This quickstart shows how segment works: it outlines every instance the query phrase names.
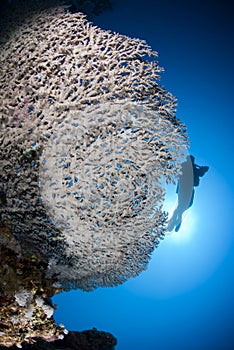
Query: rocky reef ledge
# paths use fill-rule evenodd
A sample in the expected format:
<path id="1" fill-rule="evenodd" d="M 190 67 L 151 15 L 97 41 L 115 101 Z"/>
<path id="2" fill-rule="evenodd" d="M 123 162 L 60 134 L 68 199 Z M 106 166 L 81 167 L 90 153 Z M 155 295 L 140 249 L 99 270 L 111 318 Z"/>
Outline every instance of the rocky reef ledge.
<path id="1" fill-rule="evenodd" d="M 34 344 L 22 343 L 22 349 L 27 350 L 88 350 L 114 350 L 116 345 L 117 345 L 117 341 L 115 337 L 109 333 L 101 331 L 98 331 L 95 327 L 91 330 L 87 330 L 82 332 L 75 332 L 71 331 L 61 340 L 57 340 L 53 342 L 47 342 L 41 339 L 37 339 L 37 340 Z M 0 346 L 0 350 L 16 350 L 19 348 L 15 346 L 9 347 Z"/>

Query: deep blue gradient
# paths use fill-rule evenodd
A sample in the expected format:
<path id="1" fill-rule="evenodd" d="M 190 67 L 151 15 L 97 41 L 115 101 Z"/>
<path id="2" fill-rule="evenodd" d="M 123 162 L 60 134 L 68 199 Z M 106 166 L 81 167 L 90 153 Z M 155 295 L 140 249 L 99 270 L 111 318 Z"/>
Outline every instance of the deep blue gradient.
<path id="1" fill-rule="evenodd" d="M 74 291 L 57 295 L 53 301 L 60 306 L 55 314 L 56 320 L 65 324 L 66 328 L 72 330 L 82 330 L 94 327 L 114 334 L 118 339 L 117 350 L 206 350 L 234 350 L 234 278 L 233 274 L 234 262 L 234 210 L 233 161 L 234 69 L 234 40 L 233 13 L 229 1 L 187 0 L 152 0 L 115 0 L 114 10 L 94 19 L 95 25 L 134 37 L 145 39 L 159 54 L 159 64 L 165 68 L 162 78 L 162 84 L 178 98 L 178 117 L 187 125 L 191 146 L 190 153 L 194 155 L 196 164 L 210 166 L 209 172 L 201 179 L 201 185 L 195 189 L 194 205 L 188 211 L 181 228 L 177 234 L 166 237 L 154 253 L 148 269 L 138 277 L 116 288 L 100 289 L 90 293 Z"/>

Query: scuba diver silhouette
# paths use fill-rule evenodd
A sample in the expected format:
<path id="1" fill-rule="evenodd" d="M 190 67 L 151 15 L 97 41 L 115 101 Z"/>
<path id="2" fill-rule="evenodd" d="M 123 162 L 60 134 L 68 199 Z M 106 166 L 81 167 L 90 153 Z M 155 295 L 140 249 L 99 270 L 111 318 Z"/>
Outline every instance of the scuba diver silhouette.
<path id="1" fill-rule="evenodd" d="M 182 173 L 179 178 L 176 192 L 178 197 L 178 203 L 176 209 L 175 209 L 171 218 L 168 223 L 168 231 L 171 232 L 175 227 L 175 232 L 179 231 L 182 221 L 182 216 L 184 212 L 192 206 L 194 198 L 194 187 L 198 187 L 200 183 L 200 177 L 204 176 L 207 171 L 209 170 L 209 166 L 200 166 L 195 163 L 195 157 L 191 155 L 186 157 L 186 161 L 182 165 Z"/>

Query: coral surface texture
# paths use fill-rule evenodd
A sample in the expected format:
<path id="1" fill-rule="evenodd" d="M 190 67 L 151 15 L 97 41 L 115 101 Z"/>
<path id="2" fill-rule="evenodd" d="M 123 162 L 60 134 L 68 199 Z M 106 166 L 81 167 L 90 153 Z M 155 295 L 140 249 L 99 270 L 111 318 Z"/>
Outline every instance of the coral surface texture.
<path id="1" fill-rule="evenodd" d="M 163 237 L 166 227 L 166 214 L 162 209 L 164 194 L 163 183 L 173 182 L 179 174 L 187 143 L 184 125 L 175 116 L 175 98 L 159 85 L 160 68 L 157 61 L 157 54 L 143 41 L 101 29 L 88 22 L 82 13 L 71 13 L 57 5 L 46 9 L 40 8 L 27 12 L 1 40 L 0 51 L 0 220 L 12 230 L 11 247 L 18 253 L 35 254 L 48 264 L 46 278 L 57 279 L 57 285 L 65 289 L 76 288 L 91 290 L 99 286 L 115 286 L 138 274 L 146 268 L 152 252 Z"/>

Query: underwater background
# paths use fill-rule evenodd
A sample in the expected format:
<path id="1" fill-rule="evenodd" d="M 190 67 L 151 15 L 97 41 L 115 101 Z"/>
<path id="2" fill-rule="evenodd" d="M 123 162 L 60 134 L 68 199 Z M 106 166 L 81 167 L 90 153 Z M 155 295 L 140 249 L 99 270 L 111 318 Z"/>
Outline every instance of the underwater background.
<path id="1" fill-rule="evenodd" d="M 234 260 L 234 235 L 233 212 L 234 207 L 233 164 L 233 121 L 234 103 L 233 94 L 234 72 L 233 68 L 234 56 L 233 36 L 234 32 L 232 8 L 229 1 L 193 0 L 189 1 L 181 0 L 112 0 L 112 9 L 102 12 L 97 10 L 89 19 L 100 28 L 113 31 L 130 37 L 144 39 L 158 54 L 159 65 L 166 71 L 161 74 L 161 84 L 178 99 L 177 115 L 186 126 L 190 142 L 189 154 L 194 155 L 196 165 L 209 167 L 209 171 L 200 180 L 200 184 L 195 190 L 192 206 L 186 211 L 181 225 L 177 232 L 169 232 L 154 251 L 147 270 L 117 287 L 101 288 L 88 292 L 73 290 L 56 294 L 51 300 L 58 306 L 53 315 L 57 324 L 64 324 L 67 330 L 72 331 L 97 330 L 111 333 L 117 340 L 116 350 L 175 350 L 200 349 L 225 350 L 234 349 L 234 278 L 233 274 Z M 168 186 L 164 208 L 172 215 L 177 199 L 176 186 Z M 85 0 L 85 9 L 89 8 L 90 2 Z M 43 272 L 37 279 L 43 279 Z"/>
<path id="2" fill-rule="evenodd" d="M 234 277 L 233 273 L 234 261 L 234 236 L 233 211 L 234 207 L 233 162 L 233 149 L 234 77 L 233 12 L 229 1 L 192 0 L 188 1 L 178 0 L 117 0 L 112 2 L 112 10 L 104 13 L 92 19 L 96 26 L 146 40 L 159 55 L 159 64 L 166 70 L 162 75 L 162 83 L 178 100 L 177 116 L 186 124 L 190 141 L 190 154 L 194 155 L 196 164 L 209 166 L 209 170 L 196 190 L 193 205 L 187 212 L 179 232 L 165 237 L 153 254 L 147 270 L 140 275 L 115 288 L 101 288 L 89 293 L 77 290 L 56 295 L 52 300 L 59 306 L 55 313 L 55 321 L 64 323 L 68 329 L 80 331 L 94 327 L 112 333 L 118 340 L 117 350 L 175 350 L 200 349 L 225 350 L 234 349 Z M 169 195 L 168 202 L 174 201 Z"/>

